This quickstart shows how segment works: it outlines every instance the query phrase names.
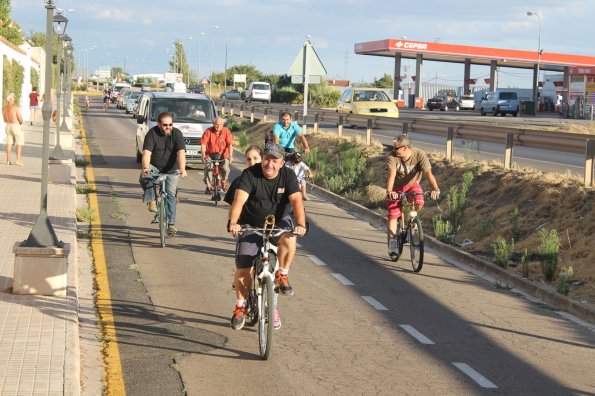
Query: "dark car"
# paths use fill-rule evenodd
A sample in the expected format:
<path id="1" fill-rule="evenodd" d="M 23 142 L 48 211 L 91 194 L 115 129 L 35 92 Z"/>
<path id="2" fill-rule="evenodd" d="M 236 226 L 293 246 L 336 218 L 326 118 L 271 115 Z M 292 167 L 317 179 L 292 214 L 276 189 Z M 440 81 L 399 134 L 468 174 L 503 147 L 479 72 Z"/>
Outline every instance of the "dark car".
<path id="1" fill-rule="evenodd" d="M 188 91 L 190 93 L 203 94 L 205 93 L 205 89 L 203 85 L 199 84 L 191 84 L 190 86 L 189 84 Z"/>
<path id="2" fill-rule="evenodd" d="M 451 110 L 460 111 L 460 105 L 456 100 L 449 96 L 436 96 L 433 98 L 428 100 L 426 107 L 431 111 L 435 109 L 440 109 L 438 110 L 445 111 Z"/>

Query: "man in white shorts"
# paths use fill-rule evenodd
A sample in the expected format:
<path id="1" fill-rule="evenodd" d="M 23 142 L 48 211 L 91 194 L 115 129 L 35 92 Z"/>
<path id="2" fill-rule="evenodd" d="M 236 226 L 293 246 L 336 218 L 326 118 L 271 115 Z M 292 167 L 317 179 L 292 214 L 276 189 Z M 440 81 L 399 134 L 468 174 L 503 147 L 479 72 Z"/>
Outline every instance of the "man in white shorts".
<path id="1" fill-rule="evenodd" d="M 3 109 L 3 118 L 6 125 L 6 164 L 11 165 L 11 153 L 12 145 L 16 144 L 16 165 L 23 165 L 21 158 L 22 147 L 24 143 L 24 134 L 22 128 L 23 120 L 18 106 L 15 106 L 15 97 L 13 93 L 9 93 L 6 98 L 7 104 Z"/>

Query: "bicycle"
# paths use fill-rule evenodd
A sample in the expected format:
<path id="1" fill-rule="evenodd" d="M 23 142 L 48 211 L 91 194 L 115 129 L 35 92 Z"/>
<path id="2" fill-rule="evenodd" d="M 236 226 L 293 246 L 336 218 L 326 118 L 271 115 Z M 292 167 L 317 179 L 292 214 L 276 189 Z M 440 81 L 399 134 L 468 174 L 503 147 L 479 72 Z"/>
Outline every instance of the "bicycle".
<path id="1" fill-rule="evenodd" d="M 401 255 L 405 244 L 409 244 L 410 252 L 410 259 L 414 272 L 420 272 L 423 266 L 424 252 L 424 240 L 422 224 L 415 210 L 409 210 L 409 219 L 405 223 L 405 211 L 401 210 L 401 216 L 397 221 L 397 230 L 396 234 L 392 239 L 396 241 L 397 249 L 397 253 L 389 255 L 392 261 L 396 263 Z M 429 196 L 428 192 L 418 193 L 420 192 L 398 192 L 395 201 L 400 200 L 408 203 L 407 197 L 413 197 L 417 195 Z"/>
<path id="2" fill-rule="evenodd" d="M 222 182 L 220 174 L 220 162 L 225 160 L 217 153 L 211 153 L 209 157 L 210 159 L 207 165 L 207 172 L 211 172 L 212 174 L 213 187 L 212 190 L 212 199 L 217 207 L 219 201 L 221 201 L 221 195 L 220 193 L 222 185 Z M 211 190 L 210 185 L 207 190 Z"/>
<path id="3" fill-rule="evenodd" d="M 103 105 L 103 109 L 104 111 L 108 111 L 109 107 L 110 103 L 111 105 L 111 101 L 108 97 L 108 99 L 104 100 Z"/>
<path id="4" fill-rule="evenodd" d="M 160 243 L 162 248 L 166 247 L 165 241 L 167 234 L 168 221 L 167 212 L 168 207 L 167 192 L 164 183 L 168 175 L 169 174 L 161 174 L 156 176 L 155 180 L 153 182 L 154 195 L 156 200 L 157 211 L 154 218 L 150 224 L 159 224 L 160 238 Z M 172 174 L 177 175 L 181 173 L 177 171 Z"/>
<path id="5" fill-rule="evenodd" d="M 90 102 L 89 98 L 86 98 L 85 100 L 85 104 L 84 106 L 86 112 L 88 110 L 90 106 Z"/>
<path id="6" fill-rule="evenodd" d="M 263 243 L 258 255 L 254 261 L 254 267 L 252 273 L 252 284 L 248 294 L 247 303 L 248 309 L 246 315 L 246 325 L 253 326 L 258 323 L 259 352 L 262 359 L 267 360 L 270 356 L 272 347 L 273 325 L 274 311 L 278 294 L 278 289 L 274 286 L 275 278 L 275 274 L 279 267 L 277 256 L 277 246 L 275 242 L 283 233 L 292 233 L 292 230 L 275 227 L 275 218 L 272 214 L 265 218 L 264 224 L 262 228 L 254 227 L 247 225 L 242 226 L 242 231 L 251 231 L 263 238 Z"/>

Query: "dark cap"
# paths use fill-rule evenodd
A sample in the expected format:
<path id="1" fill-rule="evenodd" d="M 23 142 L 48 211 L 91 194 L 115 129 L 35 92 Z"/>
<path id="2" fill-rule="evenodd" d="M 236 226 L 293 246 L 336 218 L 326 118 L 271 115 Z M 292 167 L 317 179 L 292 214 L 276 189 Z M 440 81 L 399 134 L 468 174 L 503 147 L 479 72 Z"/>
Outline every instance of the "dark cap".
<path id="1" fill-rule="evenodd" d="M 285 154 L 285 151 L 280 145 L 270 142 L 266 144 L 263 155 L 265 156 L 270 155 L 275 157 L 276 158 L 284 158 Z"/>
<path id="2" fill-rule="evenodd" d="M 407 135 L 402 134 L 402 135 L 397 136 L 393 141 L 393 144 L 395 148 L 396 149 L 400 148 L 404 146 L 410 146 L 410 141 Z"/>

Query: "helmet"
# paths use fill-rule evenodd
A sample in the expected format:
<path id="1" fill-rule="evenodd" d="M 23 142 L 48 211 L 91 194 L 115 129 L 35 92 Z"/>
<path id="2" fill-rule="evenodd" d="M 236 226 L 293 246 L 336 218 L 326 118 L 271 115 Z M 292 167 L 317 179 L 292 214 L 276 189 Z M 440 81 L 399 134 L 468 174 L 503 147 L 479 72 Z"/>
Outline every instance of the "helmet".
<path id="1" fill-rule="evenodd" d="M 298 163 L 302 162 L 303 157 L 301 153 L 297 152 L 295 152 L 292 154 L 292 158 L 291 158 L 294 163 Z"/>

